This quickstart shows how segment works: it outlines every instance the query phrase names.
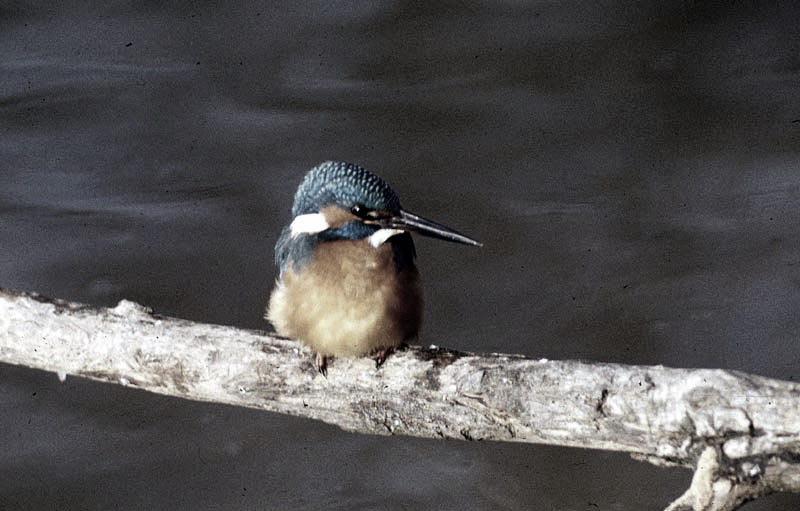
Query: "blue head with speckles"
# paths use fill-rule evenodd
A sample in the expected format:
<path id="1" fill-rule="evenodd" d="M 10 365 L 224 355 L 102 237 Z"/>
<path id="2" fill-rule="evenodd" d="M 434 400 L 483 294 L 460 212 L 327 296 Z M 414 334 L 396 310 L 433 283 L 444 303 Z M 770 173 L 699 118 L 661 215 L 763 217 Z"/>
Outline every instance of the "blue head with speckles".
<path id="1" fill-rule="evenodd" d="M 296 192 L 292 209 L 292 217 L 317 213 L 326 206 L 332 205 L 348 210 L 357 204 L 371 210 L 383 211 L 398 214 L 402 209 L 397 195 L 387 183 L 378 176 L 355 164 L 329 161 L 316 166 L 308 172 Z M 354 220 L 339 227 L 327 229 L 316 234 L 301 234 L 293 238 L 290 227 L 285 227 L 276 245 L 275 260 L 282 274 L 291 260 L 298 268 L 309 261 L 317 243 L 347 239 L 363 239 L 374 233 L 379 227 Z M 407 232 L 393 237 L 389 240 L 392 247 L 398 270 L 402 269 L 405 265 L 413 263 L 415 256 L 413 241 Z"/>
<path id="2" fill-rule="evenodd" d="M 337 205 L 347 210 L 355 204 L 360 204 L 370 209 L 397 212 L 401 208 L 398 197 L 388 184 L 379 177 L 363 168 L 350 163 L 336 162 L 325 162 L 310 170 L 296 192 L 292 212 L 293 216 L 318 212 L 325 205 Z"/>

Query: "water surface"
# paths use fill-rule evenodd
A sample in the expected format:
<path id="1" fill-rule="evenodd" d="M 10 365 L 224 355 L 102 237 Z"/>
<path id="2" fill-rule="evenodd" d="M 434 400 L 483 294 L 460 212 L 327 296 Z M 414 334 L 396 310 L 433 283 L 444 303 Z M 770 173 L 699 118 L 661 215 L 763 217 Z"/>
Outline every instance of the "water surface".
<path id="1" fill-rule="evenodd" d="M 737 2 L 717 9 L 689 2 L 514 3 L 421 6 L 396 1 L 356 7 L 342 3 L 278 7 L 271 4 L 227 3 L 223 9 L 174 1 L 168 5 L 14 3 L 0 8 L 0 286 L 108 306 L 130 298 L 168 315 L 251 328 L 267 328 L 261 317 L 273 281 L 272 248 L 304 171 L 330 158 L 360 163 L 386 177 L 411 211 L 439 220 L 485 242 L 480 250 L 420 238 L 416 242 L 428 297 L 423 342 L 467 350 L 646 364 L 737 369 L 785 379 L 797 379 L 800 288 L 800 144 L 797 9 L 789 3 L 758 6 Z M 532 446 L 362 437 L 314 422 L 246 410 L 180 401 L 75 379 L 59 384 L 53 375 L 4 366 L 0 370 L 0 400 L 7 412 L 0 422 L 0 507 L 82 509 L 199 508 L 484 509 L 659 509 L 683 491 L 691 473 L 657 469 L 615 454 Z M 744 509 L 797 509 L 797 497 L 780 496 L 750 504 Z"/>

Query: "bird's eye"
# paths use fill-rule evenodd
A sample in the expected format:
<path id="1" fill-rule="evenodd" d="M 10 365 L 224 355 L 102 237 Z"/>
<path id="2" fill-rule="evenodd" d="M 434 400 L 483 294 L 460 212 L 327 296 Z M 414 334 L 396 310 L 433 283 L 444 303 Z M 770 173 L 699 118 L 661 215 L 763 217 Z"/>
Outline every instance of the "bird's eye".
<path id="1" fill-rule="evenodd" d="M 368 215 L 370 211 L 367 207 L 362 204 L 356 204 L 351 207 L 350 212 L 354 215 L 360 218 L 364 218 Z"/>

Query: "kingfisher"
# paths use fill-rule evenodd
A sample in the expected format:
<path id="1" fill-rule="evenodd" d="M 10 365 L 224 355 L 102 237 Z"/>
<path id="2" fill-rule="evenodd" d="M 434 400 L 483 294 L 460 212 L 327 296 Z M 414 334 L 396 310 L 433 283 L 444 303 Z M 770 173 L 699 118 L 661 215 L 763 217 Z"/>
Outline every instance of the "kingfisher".
<path id="1" fill-rule="evenodd" d="M 289 224 L 283 228 L 275 246 L 275 262 L 280 272 L 265 314 L 279 335 L 298 340 L 315 351 L 315 368 L 326 376 L 328 360 L 333 356 L 372 356 L 379 367 L 394 349 L 418 335 L 423 317 L 423 294 L 411 232 L 462 244 L 481 246 L 479 242 L 440 224 L 404 210 L 394 190 L 380 177 L 355 164 L 329 161 L 312 168 L 306 175 L 296 191 Z"/>

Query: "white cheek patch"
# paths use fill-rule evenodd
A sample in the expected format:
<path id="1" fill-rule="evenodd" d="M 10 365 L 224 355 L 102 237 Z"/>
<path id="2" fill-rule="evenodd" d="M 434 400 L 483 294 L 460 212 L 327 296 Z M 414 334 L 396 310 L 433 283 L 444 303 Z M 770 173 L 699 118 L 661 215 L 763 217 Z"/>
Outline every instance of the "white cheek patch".
<path id="1" fill-rule="evenodd" d="M 397 229 L 392 229 L 384 228 L 376 231 L 376 232 L 369 236 L 369 242 L 372 247 L 377 248 L 387 241 L 391 237 L 404 232 L 403 230 Z"/>
<path id="2" fill-rule="evenodd" d="M 329 228 L 329 225 L 324 215 L 320 213 L 314 213 L 310 214 L 305 214 L 296 216 L 290 225 L 291 231 L 291 236 L 295 237 L 300 234 L 315 234 L 323 231 Z"/>

